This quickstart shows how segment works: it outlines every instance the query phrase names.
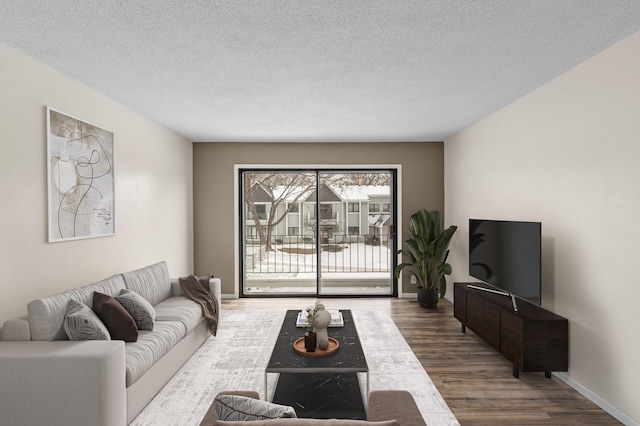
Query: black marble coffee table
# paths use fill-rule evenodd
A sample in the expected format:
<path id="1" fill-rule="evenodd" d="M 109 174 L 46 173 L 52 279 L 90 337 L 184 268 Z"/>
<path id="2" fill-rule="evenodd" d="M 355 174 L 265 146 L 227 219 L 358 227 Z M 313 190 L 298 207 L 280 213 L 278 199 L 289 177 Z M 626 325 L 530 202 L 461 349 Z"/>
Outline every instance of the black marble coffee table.
<path id="1" fill-rule="evenodd" d="M 280 373 L 272 402 L 294 406 L 299 417 L 332 418 L 363 418 L 365 410 L 362 395 L 357 377 L 357 373 L 366 373 L 366 396 L 369 392 L 369 370 L 350 310 L 341 310 L 344 320 L 344 327 L 328 328 L 329 336 L 339 341 L 339 348 L 335 353 L 325 356 L 307 356 L 299 354 L 293 349 L 293 343 L 304 334 L 304 329 L 295 326 L 298 310 L 289 310 L 286 314 L 269 362 L 265 370 L 265 397 L 267 397 L 267 374 Z"/>

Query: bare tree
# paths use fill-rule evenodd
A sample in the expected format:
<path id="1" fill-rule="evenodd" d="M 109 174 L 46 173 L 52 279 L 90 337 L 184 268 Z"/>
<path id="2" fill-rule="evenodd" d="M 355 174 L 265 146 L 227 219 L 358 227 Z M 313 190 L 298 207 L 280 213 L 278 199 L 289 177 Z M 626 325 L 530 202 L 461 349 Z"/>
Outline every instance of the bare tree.
<path id="1" fill-rule="evenodd" d="M 303 201 L 316 189 L 315 174 L 303 173 L 245 173 L 245 200 L 253 216 L 260 240 L 267 250 L 272 250 L 272 235 L 277 225 L 281 223 L 297 204 Z M 255 198 L 258 188 L 268 195 L 270 206 L 265 224 L 266 234 L 263 229 L 255 203 Z M 279 207 L 283 205 L 287 207 L 279 212 Z"/>
<path id="2" fill-rule="evenodd" d="M 297 204 L 303 202 L 319 187 L 328 186 L 343 187 L 351 185 L 389 185 L 389 173 L 321 173 L 318 185 L 316 185 L 316 174 L 295 172 L 263 173 L 244 173 L 244 189 L 245 201 L 253 219 L 260 242 L 268 251 L 272 250 L 272 236 L 277 225 L 281 223 Z M 270 206 L 266 216 L 261 223 L 260 213 L 256 206 L 256 198 L 261 196 L 266 198 L 257 201 L 267 202 Z M 320 231 L 327 233 L 339 232 L 339 226 L 335 224 L 321 224 Z M 315 220 L 312 224 L 307 220 L 304 225 L 315 233 L 316 229 Z M 284 209 L 279 208 L 284 205 Z"/>
<path id="3" fill-rule="evenodd" d="M 366 172 L 364 173 L 348 173 L 340 174 L 340 179 L 335 182 L 339 186 L 349 186 L 353 185 L 358 186 L 385 186 L 390 184 L 390 173 L 384 172 Z"/>

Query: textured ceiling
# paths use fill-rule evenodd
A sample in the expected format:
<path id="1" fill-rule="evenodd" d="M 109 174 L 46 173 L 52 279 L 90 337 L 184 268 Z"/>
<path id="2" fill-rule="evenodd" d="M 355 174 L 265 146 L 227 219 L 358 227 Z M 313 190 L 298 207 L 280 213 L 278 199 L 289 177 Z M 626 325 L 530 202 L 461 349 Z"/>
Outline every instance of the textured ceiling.
<path id="1" fill-rule="evenodd" d="M 640 1 L 596 0 L 415 0 L 273 1 L 79 0 L 0 0 L 0 40 L 194 141 L 441 141 L 483 118 L 623 38 L 640 29 Z"/>

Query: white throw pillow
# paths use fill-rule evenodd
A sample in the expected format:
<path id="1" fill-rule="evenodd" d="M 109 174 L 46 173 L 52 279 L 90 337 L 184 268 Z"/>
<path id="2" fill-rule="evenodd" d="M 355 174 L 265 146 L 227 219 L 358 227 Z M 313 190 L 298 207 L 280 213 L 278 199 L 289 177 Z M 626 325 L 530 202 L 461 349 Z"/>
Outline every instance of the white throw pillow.
<path id="1" fill-rule="evenodd" d="M 219 420 L 226 421 L 246 421 L 261 420 L 279 418 L 296 418 L 297 416 L 293 407 L 280 405 L 252 398 L 235 395 L 218 395 L 214 400 L 216 414 Z"/>

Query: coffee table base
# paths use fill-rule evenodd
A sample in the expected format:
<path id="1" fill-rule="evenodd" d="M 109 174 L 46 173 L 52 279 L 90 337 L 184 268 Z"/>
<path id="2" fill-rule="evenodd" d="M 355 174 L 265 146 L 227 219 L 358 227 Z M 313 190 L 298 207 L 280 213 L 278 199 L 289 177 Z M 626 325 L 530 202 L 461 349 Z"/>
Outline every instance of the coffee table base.
<path id="1" fill-rule="evenodd" d="M 363 402 L 361 389 L 358 380 L 357 373 L 280 373 L 273 398 L 274 403 L 293 406 L 299 418 L 316 418 L 325 419 L 329 418 L 358 419 L 362 420 L 366 419 L 366 410 Z"/>

